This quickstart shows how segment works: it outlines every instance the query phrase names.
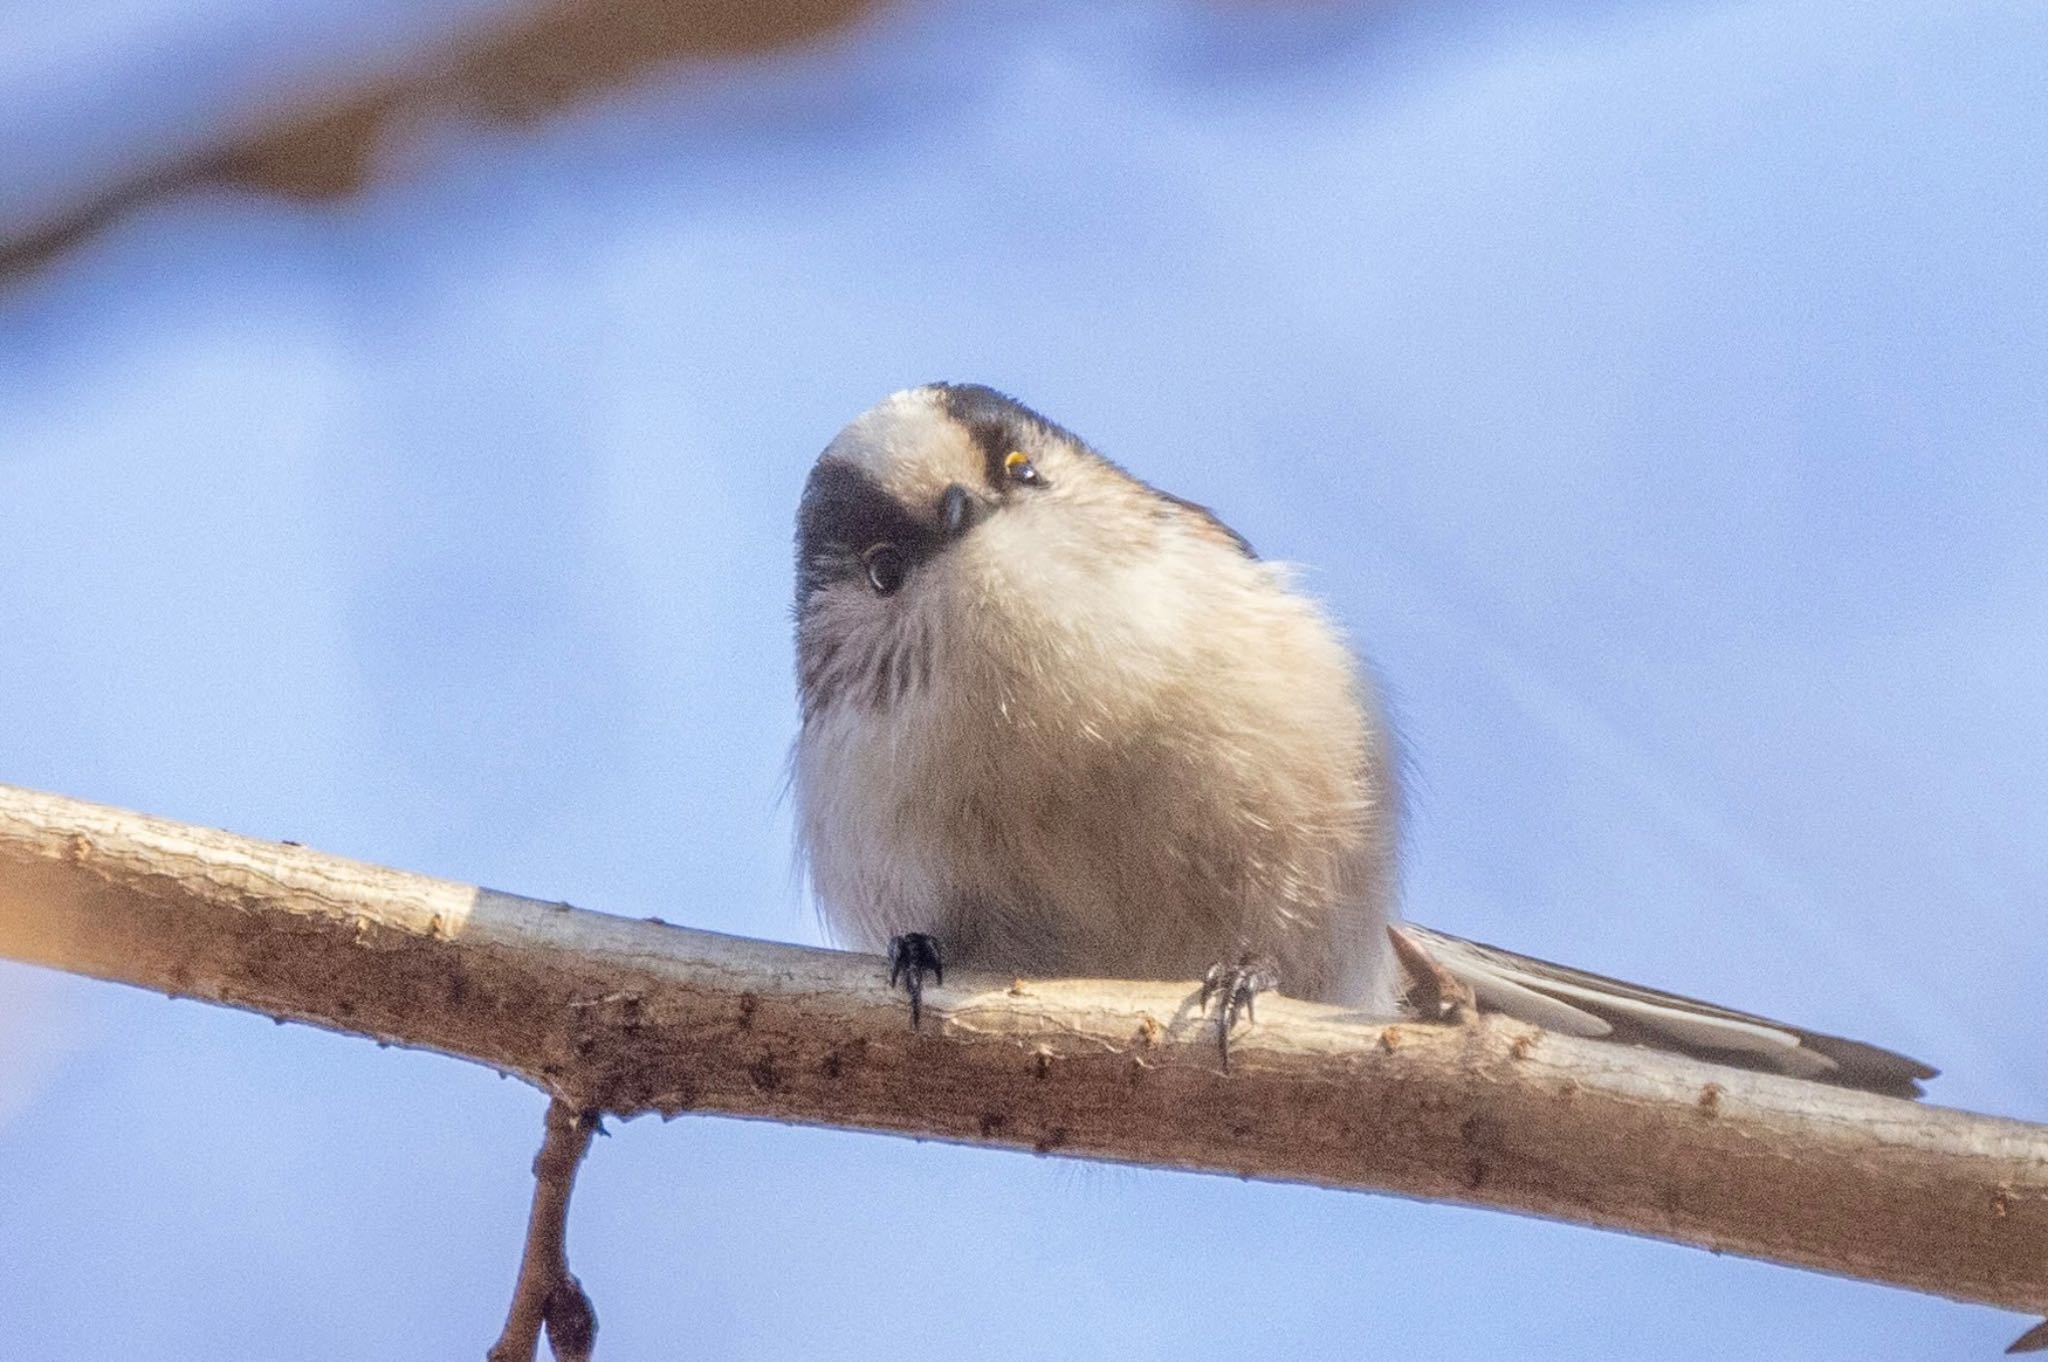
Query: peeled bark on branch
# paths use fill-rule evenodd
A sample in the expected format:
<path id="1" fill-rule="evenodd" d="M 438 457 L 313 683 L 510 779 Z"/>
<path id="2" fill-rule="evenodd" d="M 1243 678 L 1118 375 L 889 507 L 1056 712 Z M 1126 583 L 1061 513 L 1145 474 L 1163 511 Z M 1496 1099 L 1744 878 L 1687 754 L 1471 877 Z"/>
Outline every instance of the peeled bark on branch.
<path id="1" fill-rule="evenodd" d="M 753 941 L 579 910 L 0 785 L 0 955 L 471 1059 L 529 1080 L 575 1111 L 709 1113 L 835 1126 L 1476 1204 L 1626 1231 L 1974 1301 L 2039 1312 L 2048 1302 L 2048 1128 L 1711 1065 L 1490 1019 L 1454 1026 L 1363 1020 L 1326 1006 L 1265 999 L 1221 1072 L 1212 1030 L 1191 1012 L 1194 985 L 955 976 L 928 990 L 919 1033 L 873 958 Z"/>

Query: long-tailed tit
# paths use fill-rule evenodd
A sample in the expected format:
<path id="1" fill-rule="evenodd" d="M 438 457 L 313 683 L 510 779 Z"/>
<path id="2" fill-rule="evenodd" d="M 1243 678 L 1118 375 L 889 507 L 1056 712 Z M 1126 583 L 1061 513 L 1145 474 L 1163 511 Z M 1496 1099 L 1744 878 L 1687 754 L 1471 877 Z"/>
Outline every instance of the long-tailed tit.
<path id="1" fill-rule="evenodd" d="M 887 952 L 918 1010 L 925 976 L 949 964 L 1020 974 L 1204 980 L 1203 1002 L 1220 993 L 1220 1041 L 1260 988 L 1396 1015 L 1414 975 L 1391 941 L 1399 800 L 1394 749 L 1367 674 L 1321 609 L 1211 512 L 1140 481 L 1034 411 L 983 386 L 938 384 L 897 392 L 856 419 L 827 446 L 807 481 L 797 523 L 796 654 L 803 720 L 793 759 L 799 844 L 831 928 L 848 944 Z M 1563 1032 L 1631 1040 L 1822 1081 L 1911 1096 L 1933 1069 L 1882 1049 L 1523 957 L 1409 924 L 1401 927 L 1408 965 L 1426 957 L 1484 1006 Z"/>

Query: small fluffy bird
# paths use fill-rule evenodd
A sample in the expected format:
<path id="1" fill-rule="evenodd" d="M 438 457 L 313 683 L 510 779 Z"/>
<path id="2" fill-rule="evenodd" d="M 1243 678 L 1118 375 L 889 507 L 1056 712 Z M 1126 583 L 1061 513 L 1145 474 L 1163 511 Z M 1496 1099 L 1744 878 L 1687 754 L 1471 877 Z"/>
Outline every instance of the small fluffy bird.
<path id="1" fill-rule="evenodd" d="M 1202 1004 L 1216 996 L 1225 1063 L 1232 1026 L 1262 988 L 1394 1016 L 1420 983 L 1468 994 L 1480 1005 L 1560 1032 L 1638 1042 L 1738 1065 L 1890 1094 L 1917 1095 L 1928 1066 L 1872 1046 L 1536 960 L 1406 923 L 1394 929 L 1399 797 L 1395 749 L 1367 674 L 1322 609 L 1210 511 L 1139 480 L 1060 426 L 986 386 L 940 383 L 897 392 L 858 417 L 829 443 L 808 478 L 796 524 L 796 658 L 802 717 L 792 770 L 800 852 L 827 923 L 847 945 L 886 952 L 918 1018 L 925 976 L 951 965 L 1015 974 L 1202 980 Z"/>

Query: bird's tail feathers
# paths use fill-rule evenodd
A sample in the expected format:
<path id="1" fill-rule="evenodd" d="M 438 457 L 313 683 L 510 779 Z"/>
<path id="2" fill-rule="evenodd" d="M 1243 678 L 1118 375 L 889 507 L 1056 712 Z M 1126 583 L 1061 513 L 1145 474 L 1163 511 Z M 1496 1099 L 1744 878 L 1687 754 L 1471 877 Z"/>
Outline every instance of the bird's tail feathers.
<path id="1" fill-rule="evenodd" d="M 1935 1076 L 1938 1070 L 1889 1050 L 1548 962 L 1404 922 L 1389 930 L 1407 938 L 1407 945 L 1472 992 L 1480 1009 L 1497 1012 L 1564 1034 L 1637 1043 L 1723 1063 L 1894 1096 L 1921 1097 L 1920 1081 Z"/>

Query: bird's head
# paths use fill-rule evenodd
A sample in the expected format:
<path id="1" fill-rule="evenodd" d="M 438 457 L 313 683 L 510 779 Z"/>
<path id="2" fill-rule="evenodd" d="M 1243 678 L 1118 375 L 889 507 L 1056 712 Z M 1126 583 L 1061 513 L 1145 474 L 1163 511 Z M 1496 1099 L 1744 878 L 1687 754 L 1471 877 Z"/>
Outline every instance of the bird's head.
<path id="1" fill-rule="evenodd" d="M 1150 606 L 1171 606 L 1165 595 L 1148 596 L 1148 579 L 1176 547 L 1246 561 L 1250 548 L 1209 513 L 1133 478 L 1070 432 L 1006 396 L 979 385 L 932 384 L 895 393 L 856 418 L 825 448 L 809 478 L 798 513 L 796 549 L 798 664 L 806 715 L 844 700 L 883 710 L 933 685 L 938 674 L 1004 688 L 997 676 L 1059 668 L 1078 649 L 1140 645 Z"/>

